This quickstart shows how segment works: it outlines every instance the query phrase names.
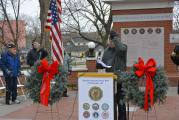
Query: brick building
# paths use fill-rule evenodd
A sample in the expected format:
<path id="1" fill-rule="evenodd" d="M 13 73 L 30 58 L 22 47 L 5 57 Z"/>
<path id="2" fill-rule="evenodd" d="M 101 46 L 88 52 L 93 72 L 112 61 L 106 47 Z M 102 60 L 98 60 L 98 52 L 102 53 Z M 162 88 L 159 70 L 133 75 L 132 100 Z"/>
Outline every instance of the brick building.
<path id="1" fill-rule="evenodd" d="M 19 34 L 18 45 L 19 49 L 22 49 L 26 47 L 26 43 L 25 28 L 25 21 L 21 20 L 18 21 L 19 30 Z M 2 28 L 4 36 L 5 43 L 8 43 L 12 41 L 10 40 L 13 40 L 12 34 L 11 34 L 9 26 L 7 22 L 8 21 L 0 21 L 0 28 Z M 10 20 L 11 25 L 14 32 L 16 31 L 16 21 L 14 20 Z M 1 33 L 0 36 L 2 37 Z"/>

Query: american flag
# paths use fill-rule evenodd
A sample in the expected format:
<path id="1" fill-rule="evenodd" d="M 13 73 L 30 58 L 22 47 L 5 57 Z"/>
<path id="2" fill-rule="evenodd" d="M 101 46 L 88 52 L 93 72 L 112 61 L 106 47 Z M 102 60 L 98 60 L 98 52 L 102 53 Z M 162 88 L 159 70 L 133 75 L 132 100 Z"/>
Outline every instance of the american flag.
<path id="1" fill-rule="evenodd" d="M 47 21 L 45 27 L 46 29 L 50 30 L 50 34 L 51 46 L 51 53 L 53 61 L 57 61 L 56 60 L 60 63 L 63 64 L 63 45 L 61 33 L 60 29 L 61 15 L 62 8 L 61 7 L 61 0 L 51 0 L 50 5 L 50 7 L 48 11 Z"/>

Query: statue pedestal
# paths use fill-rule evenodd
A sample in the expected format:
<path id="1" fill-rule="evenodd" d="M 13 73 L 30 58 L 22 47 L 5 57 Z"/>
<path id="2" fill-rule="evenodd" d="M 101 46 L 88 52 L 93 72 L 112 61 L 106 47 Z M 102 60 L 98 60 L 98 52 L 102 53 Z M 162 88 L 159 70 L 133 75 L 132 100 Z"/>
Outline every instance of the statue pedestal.
<path id="1" fill-rule="evenodd" d="M 96 66 L 96 58 L 94 57 L 87 57 L 86 60 L 86 65 L 89 73 L 90 72 L 96 72 L 97 71 Z"/>

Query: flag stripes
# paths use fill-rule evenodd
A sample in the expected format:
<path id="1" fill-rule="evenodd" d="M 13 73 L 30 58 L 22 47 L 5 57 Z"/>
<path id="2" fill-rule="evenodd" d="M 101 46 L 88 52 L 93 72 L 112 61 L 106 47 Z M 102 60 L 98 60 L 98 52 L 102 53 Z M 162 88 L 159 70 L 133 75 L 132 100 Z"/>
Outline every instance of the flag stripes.
<path id="1" fill-rule="evenodd" d="M 50 30 L 51 47 L 51 52 L 52 58 L 55 62 L 56 60 L 60 63 L 63 64 L 63 44 L 61 32 L 60 28 L 61 16 L 62 9 L 61 4 L 61 0 L 51 0 L 50 5 L 50 6 L 47 17 L 47 21 L 45 27 L 46 29 Z"/>

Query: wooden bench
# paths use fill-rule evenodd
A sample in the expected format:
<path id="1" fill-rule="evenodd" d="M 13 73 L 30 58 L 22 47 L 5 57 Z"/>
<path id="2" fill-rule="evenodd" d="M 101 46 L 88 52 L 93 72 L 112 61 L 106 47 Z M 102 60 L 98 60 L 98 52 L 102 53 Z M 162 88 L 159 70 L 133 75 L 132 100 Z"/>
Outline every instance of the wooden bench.
<path id="1" fill-rule="evenodd" d="M 3 74 L 1 70 L 0 72 L 0 97 L 5 96 L 5 89 L 6 89 L 5 85 L 5 81 L 3 79 Z"/>
<path id="2" fill-rule="evenodd" d="M 1 76 L 0 79 L 0 97 L 3 96 L 5 96 L 5 89 L 6 89 L 4 81 Z"/>
<path id="3" fill-rule="evenodd" d="M 26 78 L 23 74 L 21 75 L 17 78 L 17 89 L 18 95 L 20 95 L 24 96 L 25 100 L 26 98 L 26 96 L 24 90 L 24 86 L 26 79 Z M 5 93 L 6 89 L 6 85 L 4 77 L 2 72 L 0 72 L 0 97 L 4 97 L 6 92 Z"/>

